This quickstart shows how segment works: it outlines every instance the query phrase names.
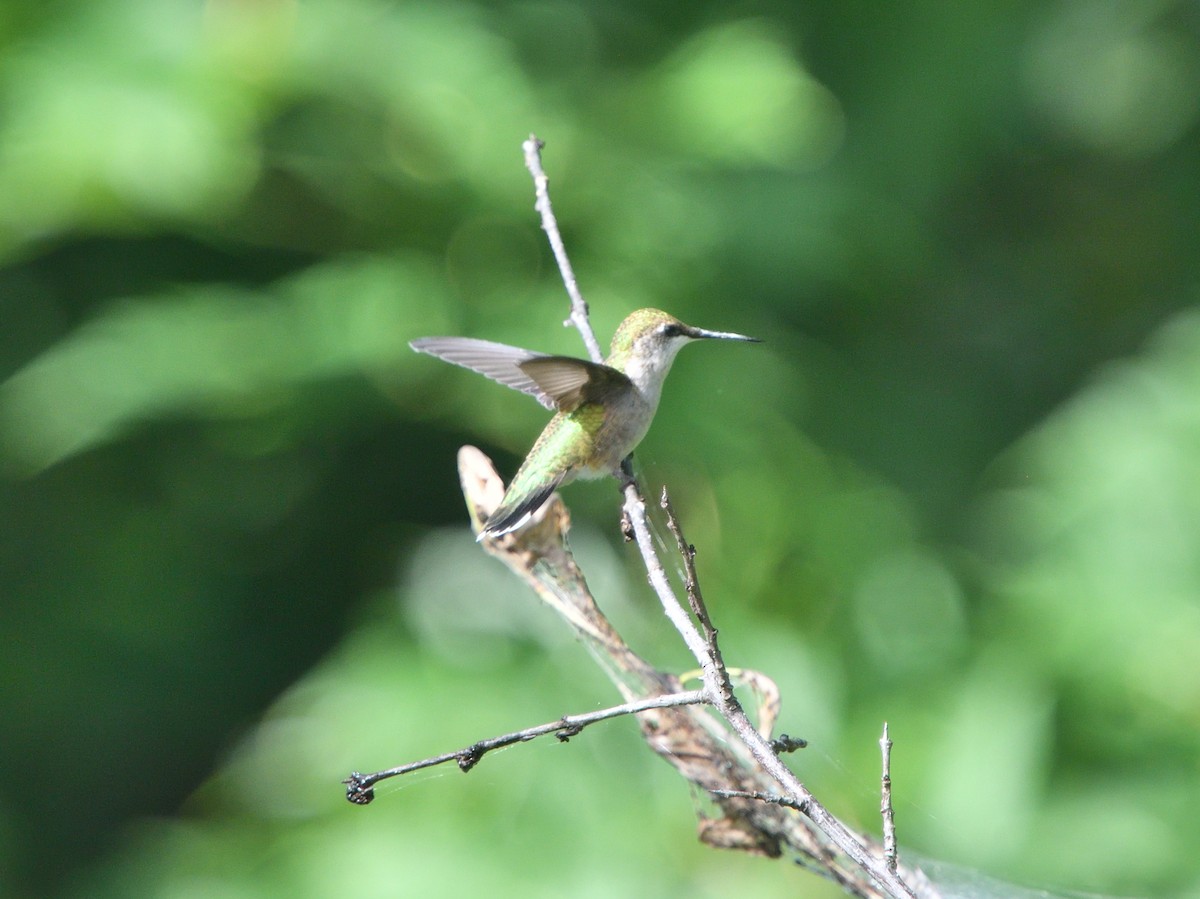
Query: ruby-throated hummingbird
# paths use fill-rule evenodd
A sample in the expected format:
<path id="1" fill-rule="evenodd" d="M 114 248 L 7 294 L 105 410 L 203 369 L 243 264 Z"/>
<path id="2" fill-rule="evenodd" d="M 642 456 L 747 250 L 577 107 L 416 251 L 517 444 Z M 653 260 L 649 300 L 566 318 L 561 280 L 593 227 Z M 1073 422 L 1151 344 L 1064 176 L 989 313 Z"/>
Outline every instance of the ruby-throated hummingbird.
<path id="1" fill-rule="evenodd" d="M 709 338 L 759 342 L 757 338 L 691 327 L 659 309 L 641 309 L 630 314 L 615 331 L 609 356 L 603 365 L 567 356 L 548 355 L 488 341 L 461 337 L 428 337 L 411 341 L 411 348 L 473 370 L 500 383 L 536 397 L 546 407 L 557 411 L 520 466 L 501 502 L 480 532 L 479 539 L 503 535 L 521 527 L 558 487 L 578 478 L 596 478 L 615 473 L 647 433 L 659 402 L 662 385 L 678 350 L 692 340 Z"/>

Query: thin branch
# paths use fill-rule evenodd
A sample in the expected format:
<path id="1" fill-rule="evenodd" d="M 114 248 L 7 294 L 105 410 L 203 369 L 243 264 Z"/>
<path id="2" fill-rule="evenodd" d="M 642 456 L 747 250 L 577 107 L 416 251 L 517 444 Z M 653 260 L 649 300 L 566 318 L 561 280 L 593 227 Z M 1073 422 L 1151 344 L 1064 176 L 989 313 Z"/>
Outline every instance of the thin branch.
<path id="1" fill-rule="evenodd" d="M 720 681 L 720 673 L 716 670 L 714 661 L 708 651 L 708 645 L 691 620 L 675 595 L 662 564 L 657 555 L 647 519 L 645 505 L 639 486 L 635 479 L 629 478 L 624 486 L 625 498 L 624 513 L 633 531 L 634 540 L 642 554 L 650 584 L 659 598 L 666 615 L 683 639 L 688 648 L 701 667 L 706 687 L 711 688 Z"/>
<path id="2" fill-rule="evenodd" d="M 721 798 L 739 798 L 748 799 L 793 809 L 802 813 L 807 814 L 809 806 L 807 802 L 787 796 L 760 791 L 747 791 L 720 789 L 712 789 L 709 794 Z"/>
<path id="3" fill-rule="evenodd" d="M 552 209 L 548 188 L 549 179 L 542 166 L 541 153 L 544 143 L 532 133 L 523 144 L 525 164 L 534 179 L 536 200 L 535 207 L 541 218 L 543 229 L 546 233 L 571 302 L 571 314 L 565 325 L 574 325 L 581 334 L 592 362 L 603 362 L 604 356 L 590 324 L 588 307 L 580 291 L 571 265 Z"/>
<path id="4" fill-rule="evenodd" d="M 892 802 L 892 781 L 890 771 L 892 742 L 889 737 L 888 725 L 885 720 L 880 741 L 882 760 L 881 796 L 881 811 L 883 826 L 884 856 L 887 869 L 895 874 L 898 866 L 898 858 L 894 814 Z"/>
<path id="5" fill-rule="evenodd" d="M 681 525 L 673 509 L 665 484 L 661 491 L 660 505 L 666 514 L 668 527 L 675 538 L 677 547 L 684 562 L 685 580 L 685 590 L 688 597 L 690 606 L 703 631 L 709 654 L 716 668 L 723 678 L 720 688 L 723 694 L 731 696 L 732 690 L 726 666 L 718 644 L 718 631 L 712 622 L 702 596 L 695 565 L 696 549 L 684 537 Z"/>
<path id="6" fill-rule="evenodd" d="M 892 872 L 838 819 L 820 804 L 775 752 L 769 739 L 756 730 L 732 691 L 722 690 L 728 676 L 708 651 L 708 646 L 685 613 L 667 579 L 652 540 L 642 498 L 635 482 L 625 485 L 626 502 L 625 509 L 648 572 L 649 579 L 667 616 L 678 630 L 700 665 L 706 690 L 716 710 L 737 734 L 754 759 L 786 792 L 792 807 L 802 811 L 827 838 L 889 895 L 900 898 L 914 895 L 898 874 Z"/>
<path id="7" fill-rule="evenodd" d="M 659 709 L 704 703 L 707 699 L 702 691 L 688 691 L 652 697 L 584 714 L 564 716 L 554 721 L 480 741 L 458 750 L 366 775 L 355 772 L 342 782 L 347 785 L 347 799 L 356 804 L 369 804 L 374 798 L 373 786 L 386 779 L 454 761 L 464 773 L 469 771 L 490 751 L 535 739 L 552 733 L 562 742 L 566 742 L 590 725 L 617 717 Z"/>

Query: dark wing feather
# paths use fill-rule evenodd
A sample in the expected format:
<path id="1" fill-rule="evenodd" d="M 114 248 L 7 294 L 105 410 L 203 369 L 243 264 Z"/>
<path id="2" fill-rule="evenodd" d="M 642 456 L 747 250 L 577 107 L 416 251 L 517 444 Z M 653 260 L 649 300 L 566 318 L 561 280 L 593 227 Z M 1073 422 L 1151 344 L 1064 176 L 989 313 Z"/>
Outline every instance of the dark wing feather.
<path id="1" fill-rule="evenodd" d="M 548 395 L 554 400 L 559 411 L 570 412 L 586 401 L 602 399 L 606 388 L 616 388 L 619 382 L 631 386 L 626 375 L 608 366 L 566 356 L 542 356 L 519 363 L 519 367 L 526 374 Z"/>

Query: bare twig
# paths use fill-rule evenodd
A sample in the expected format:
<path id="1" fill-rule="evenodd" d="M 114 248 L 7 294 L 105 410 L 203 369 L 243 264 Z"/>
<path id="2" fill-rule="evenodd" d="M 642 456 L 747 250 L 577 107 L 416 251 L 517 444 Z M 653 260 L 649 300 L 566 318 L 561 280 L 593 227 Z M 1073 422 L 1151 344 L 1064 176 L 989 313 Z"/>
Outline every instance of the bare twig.
<path id="1" fill-rule="evenodd" d="M 562 743 L 577 735 L 587 726 L 616 717 L 659 709 L 696 704 L 707 701 L 702 691 L 688 691 L 652 697 L 588 713 L 564 716 L 554 721 L 507 734 L 483 740 L 458 750 L 366 775 L 355 772 L 342 782 L 347 785 L 347 799 L 356 804 L 368 804 L 374 799 L 373 786 L 382 780 L 454 761 L 464 773 L 469 772 L 488 752 L 553 733 Z"/>
<path id="2" fill-rule="evenodd" d="M 712 796 L 724 798 L 744 798 L 794 809 L 803 813 L 807 814 L 808 806 L 806 802 L 787 796 L 760 791 L 746 791 L 719 789 L 710 790 Z"/>
<path id="3" fill-rule="evenodd" d="M 897 872 L 898 862 L 896 836 L 892 798 L 892 783 L 890 771 L 892 742 L 889 737 L 888 725 L 885 720 L 880 741 L 882 760 L 881 796 L 881 811 L 883 826 L 884 856 L 887 869 L 893 873 Z"/>
<path id="4" fill-rule="evenodd" d="M 708 650 L 708 645 L 688 616 L 675 594 L 656 551 L 647 518 L 645 504 L 637 480 L 630 477 L 624 485 L 625 501 L 624 512 L 633 532 L 634 538 L 642 554 L 650 584 L 659 598 L 666 615 L 683 639 L 688 648 L 701 667 L 704 681 L 709 690 L 720 683 L 722 676 Z"/>
<path id="5" fill-rule="evenodd" d="M 801 811 L 834 846 L 852 860 L 887 896 L 902 897 L 914 895 L 898 874 L 891 871 L 839 820 L 824 808 L 781 760 L 768 739 L 756 730 L 731 690 L 725 690 L 727 675 L 708 651 L 708 646 L 687 616 L 672 589 L 657 555 L 646 516 L 644 503 L 635 482 L 625 485 L 627 514 L 651 582 L 668 618 L 680 633 L 700 665 L 706 690 L 715 709 L 737 734 L 754 759 L 785 791 L 791 807 Z"/>
<path id="6" fill-rule="evenodd" d="M 603 354 L 590 323 L 588 307 L 580 291 L 571 265 L 552 209 L 548 188 L 549 179 L 542 166 L 540 153 L 545 144 L 532 133 L 523 144 L 525 164 L 534 179 L 536 200 L 535 207 L 541 218 L 542 226 L 546 233 L 571 302 L 571 312 L 568 321 L 563 323 L 573 325 L 579 330 L 592 362 L 603 362 Z"/>
<path id="7" fill-rule="evenodd" d="M 667 488 L 663 486 L 659 503 L 666 514 L 668 527 L 675 538 L 678 549 L 684 562 L 685 580 L 685 589 L 692 611 L 702 628 L 710 657 L 719 673 L 723 675 L 722 691 L 727 694 L 732 694 L 732 689 L 725 664 L 718 643 L 718 632 L 712 622 L 702 597 L 695 566 L 696 551 L 694 546 L 686 541 L 682 532 L 682 528 L 671 504 Z"/>

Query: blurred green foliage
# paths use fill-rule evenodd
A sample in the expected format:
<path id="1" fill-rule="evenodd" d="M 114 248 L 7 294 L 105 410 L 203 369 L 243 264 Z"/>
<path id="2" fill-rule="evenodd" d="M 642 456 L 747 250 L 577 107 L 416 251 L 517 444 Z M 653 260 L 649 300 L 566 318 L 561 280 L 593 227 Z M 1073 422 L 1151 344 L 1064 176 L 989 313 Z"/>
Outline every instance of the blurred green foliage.
<path id="1" fill-rule="evenodd" d="M 489 758 L 468 778 L 436 772 L 385 788 L 370 810 L 348 806 L 337 780 L 611 701 L 614 693 L 553 620 L 470 542 L 453 465 L 458 443 L 478 442 L 510 473 L 545 417 L 528 399 L 408 351 L 406 341 L 425 334 L 470 334 L 556 352 L 581 353 L 536 219 L 519 143 L 538 132 L 568 246 L 601 336 L 637 306 L 661 306 L 698 325 L 764 336 L 762 348 L 700 347 L 681 355 L 640 460 L 649 484 L 672 486 L 732 663 L 764 670 L 784 688 L 784 729 L 812 741 L 794 765 L 832 809 L 875 830 L 878 729 L 891 722 L 900 839 L 921 853 L 1014 881 L 1115 893 L 1200 896 L 1200 379 L 1200 16 L 1183 0 L 982 4 L 433 2 L 366 0 L 105 0 L 6 4 L 0 12 L 0 691 L 0 890 L 7 896 L 838 895 L 789 866 L 704 850 L 693 838 L 696 801 L 623 722 L 562 746 L 533 744 Z M 636 645 L 666 666 L 688 668 L 616 532 L 617 491 L 605 484 L 570 488 L 577 546 L 601 601 Z"/>

